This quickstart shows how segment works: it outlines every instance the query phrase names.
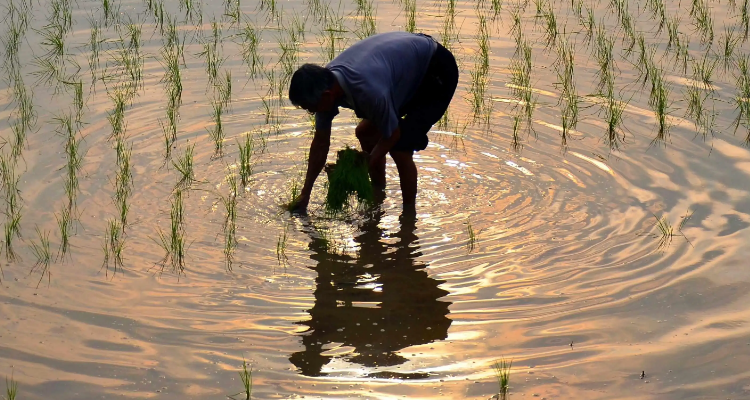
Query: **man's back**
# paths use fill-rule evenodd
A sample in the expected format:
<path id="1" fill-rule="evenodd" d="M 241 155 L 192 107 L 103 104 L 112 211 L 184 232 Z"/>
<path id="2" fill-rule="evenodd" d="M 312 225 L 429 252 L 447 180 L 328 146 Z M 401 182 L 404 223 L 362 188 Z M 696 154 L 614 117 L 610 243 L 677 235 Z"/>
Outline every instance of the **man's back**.
<path id="1" fill-rule="evenodd" d="M 360 117 L 369 119 L 376 123 L 382 134 L 387 138 L 398 125 L 399 110 L 412 96 L 420 84 L 437 45 L 431 38 L 423 35 L 404 32 L 391 32 L 372 36 L 355 44 L 344 51 L 325 67 L 334 72 L 346 95 L 347 101 Z"/>

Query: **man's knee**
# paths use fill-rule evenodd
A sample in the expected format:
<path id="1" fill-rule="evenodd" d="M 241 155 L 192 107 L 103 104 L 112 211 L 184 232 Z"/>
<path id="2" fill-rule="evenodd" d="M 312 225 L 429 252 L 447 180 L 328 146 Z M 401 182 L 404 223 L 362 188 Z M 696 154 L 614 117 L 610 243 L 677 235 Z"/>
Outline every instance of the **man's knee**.
<path id="1" fill-rule="evenodd" d="M 368 120 L 364 118 L 357 126 L 355 129 L 355 135 L 360 141 L 369 142 L 373 140 L 379 133 L 375 125 Z"/>

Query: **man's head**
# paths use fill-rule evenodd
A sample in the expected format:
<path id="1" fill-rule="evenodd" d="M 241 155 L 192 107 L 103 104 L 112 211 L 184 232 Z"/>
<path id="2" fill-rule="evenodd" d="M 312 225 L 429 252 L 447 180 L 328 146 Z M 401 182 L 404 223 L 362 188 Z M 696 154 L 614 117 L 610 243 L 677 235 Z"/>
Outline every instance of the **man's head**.
<path id="1" fill-rule="evenodd" d="M 333 108 L 335 101 L 334 84 L 335 86 L 335 77 L 331 71 L 324 67 L 314 64 L 307 63 L 301 66 L 292 76 L 289 89 L 289 100 L 295 106 L 303 108 L 309 112 L 328 111 Z"/>

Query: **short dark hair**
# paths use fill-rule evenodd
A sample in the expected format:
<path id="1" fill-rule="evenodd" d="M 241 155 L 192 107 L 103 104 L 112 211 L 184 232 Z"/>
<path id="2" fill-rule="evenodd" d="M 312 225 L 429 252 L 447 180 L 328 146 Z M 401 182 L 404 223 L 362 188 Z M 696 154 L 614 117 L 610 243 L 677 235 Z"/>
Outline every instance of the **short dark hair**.
<path id="1" fill-rule="evenodd" d="M 312 105 L 318 103 L 324 91 L 332 88 L 334 83 L 335 77 L 333 73 L 328 69 L 317 64 L 306 63 L 299 67 L 292 76 L 290 83 L 288 96 L 291 103 L 295 106 Z"/>

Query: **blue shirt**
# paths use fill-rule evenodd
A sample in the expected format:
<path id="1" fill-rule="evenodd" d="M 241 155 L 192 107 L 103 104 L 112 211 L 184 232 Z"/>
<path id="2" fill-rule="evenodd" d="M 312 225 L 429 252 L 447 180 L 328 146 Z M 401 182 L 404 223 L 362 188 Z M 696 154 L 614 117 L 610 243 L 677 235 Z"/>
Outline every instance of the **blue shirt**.
<path id="1" fill-rule="evenodd" d="M 424 35 L 405 32 L 389 32 L 369 37 L 353 45 L 341 53 L 325 67 L 333 72 L 345 94 L 330 112 L 316 112 L 316 128 L 322 130 L 330 130 L 332 120 L 339 112 L 339 106 L 353 109 L 358 117 L 367 119 L 374 122 L 384 137 L 389 137 L 398 126 L 399 110 L 415 93 L 425 74 L 433 54 L 437 48 L 437 43 L 431 38 Z"/>

